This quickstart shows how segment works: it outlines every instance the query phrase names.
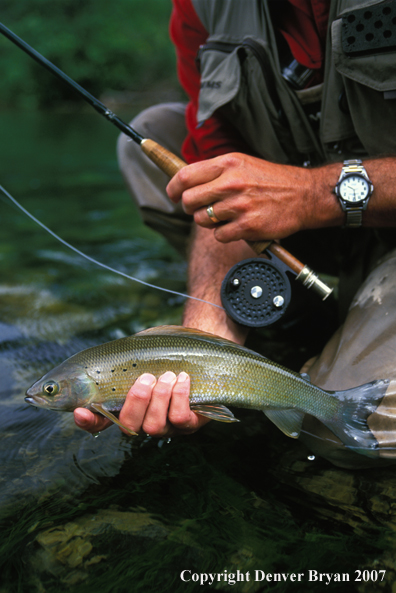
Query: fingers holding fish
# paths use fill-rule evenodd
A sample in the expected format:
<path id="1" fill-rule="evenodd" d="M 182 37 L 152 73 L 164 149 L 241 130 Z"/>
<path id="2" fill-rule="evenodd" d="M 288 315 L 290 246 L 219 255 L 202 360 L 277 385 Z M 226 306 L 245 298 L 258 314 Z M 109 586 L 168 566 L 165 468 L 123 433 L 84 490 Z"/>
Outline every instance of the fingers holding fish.
<path id="1" fill-rule="evenodd" d="M 168 414 L 169 406 L 172 395 L 172 391 L 177 379 L 173 372 L 169 371 L 159 377 L 153 388 L 150 401 L 145 416 L 143 420 L 142 429 L 145 433 L 151 436 L 157 437 L 170 436 L 171 428 L 168 418 Z"/>
<path id="2" fill-rule="evenodd" d="M 172 436 L 176 434 L 186 434 L 194 432 L 209 420 L 193 412 L 190 408 L 189 398 L 190 394 L 190 378 L 184 371 L 176 377 L 175 373 L 169 371 L 157 378 L 149 373 L 145 373 L 138 378 L 130 389 L 120 412 L 118 425 L 125 434 L 138 433 L 144 433 L 154 437 Z M 74 413 L 75 422 L 78 427 L 92 434 L 102 431 L 112 425 L 111 420 L 86 408 L 75 408 Z"/>
<path id="3" fill-rule="evenodd" d="M 174 372 L 168 371 L 162 375 L 156 380 L 152 374 L 145 374 L 138 378 L 135 383 L 129 391 L 120 414 L 120 422 L 129 429 L 138 432 L 142 432 L 154 437 L 172 436 L 176 434 L 195 432 L 202 425 L 209 421 L 191 411 L 189 402 L 190 390 L 190 377 L 182 371 L 177 378 Z"/>
<path id="4" fill-rule="evenodd" d="M 143 432 L 151 436 L 158 437 L 169 436 L 174 433 L 168 419 L 168 412 L 173 388 L 177 380 L 176 375 L 172 372 L 168 371 L 159 377 L 157 381 L 153 375 L 146 373 L 139 377 L 129 391 L 124 404 L 120 413 L 120 421 L 128 428 L 136 432 Z"/>
<path id="5" fill-rule="evenodd" d="M 173 388 L 168 414 L 168 418 L 172 426 L 176 428 L 178 433 L 185 434 L 193 433 L 210 420 L 197 414 L 190 409 L 189 396 L 190 398 L 190 378 L 188 374 L 182 371 L 177 378 L 177 380 Z"/>
<path id="6" fill-rule="evenodd" d="M 82 429 L 92 434 L 99 432 L 112 425 L 112 422 L 106 418 L 97 414 L 96 414 L 85 408 L 76 408 L 74 411 L 74 419 L 77 426 Z"/>
<path id="7" fill-rule="evenodd" d="M 143 425 L 149 406 L 156 383 L 156 379 L 152 374 L 144 373 L 135 382 L 128 392 L 123 406 L 120 412 L 119 418 L 121 423 L 128 428 L 138 433 L 143 430 L 144 430 Z"/>

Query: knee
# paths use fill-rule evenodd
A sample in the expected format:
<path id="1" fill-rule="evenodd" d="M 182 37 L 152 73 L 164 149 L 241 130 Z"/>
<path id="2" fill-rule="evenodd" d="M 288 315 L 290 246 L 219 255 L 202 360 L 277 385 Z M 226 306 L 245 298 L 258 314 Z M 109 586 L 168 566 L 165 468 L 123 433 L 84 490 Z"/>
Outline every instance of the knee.
<path id="1" fill-rule="evenodd" d="M 117 142 L 117 155 L 121 170 L 123 170 L 127 167 L 127 163 L 131 161 L 134 162 L 140 157 L 141 151 L 140 145 L 123 133 L 119 135 Z M 146 110 L 137 116 L 129 123 L 130 127 L 137 131 L 142 136 L 146 137 L 143 131 L 144 127 L 144 122 L 148 119 L 145 114 L 147 110 Z"/>
<path id="2" fill-rule="evenodd" d="M 158 141 L 157 136 L 161 136 L 161 131 L 167 119 L 166 116 L 170 106 L 161 104 L 149 107 L 138 114 L 128 125 L 145 138 L 149 138 Z M 117 155 L 121 170 L 124 171 L 129 168 L 131 162 L 134 163 L 141 159 L 145 160 L 146 157 L 142 157 L 140 145 L 134 141 L 123 132 L 118 138 L 117 145 Z"/>

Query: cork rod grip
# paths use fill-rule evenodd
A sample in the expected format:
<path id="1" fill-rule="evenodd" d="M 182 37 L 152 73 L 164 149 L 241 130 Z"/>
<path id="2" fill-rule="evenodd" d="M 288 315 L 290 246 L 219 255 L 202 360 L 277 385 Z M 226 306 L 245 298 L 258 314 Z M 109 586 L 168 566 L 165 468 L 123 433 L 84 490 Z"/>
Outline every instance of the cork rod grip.
<path id="1" fill-rule="evenodd" d="M 151 139 L 143 139 L 140 145 L 143 152 L 165 173 L 171 178 L 182 168 L 187 165 L 187 163 Z"/>

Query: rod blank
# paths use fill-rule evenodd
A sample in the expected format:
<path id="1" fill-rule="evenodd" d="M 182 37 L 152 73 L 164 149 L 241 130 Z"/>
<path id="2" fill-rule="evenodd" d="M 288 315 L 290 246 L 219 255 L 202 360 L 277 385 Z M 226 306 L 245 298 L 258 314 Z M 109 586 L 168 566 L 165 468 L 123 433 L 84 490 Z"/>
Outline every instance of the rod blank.
<path id="1" fill-rule="evenodd" d="M 0 24 L 0 32 L 37 62 L 75 90 L 76 93 L 93 107 L 103 116 L 125 134 L 141 146 L 142 150 L 160 169 L 172 178 L 187 163 L 154 141 L 143 137 L 111 111 L 102 103 L 62 71 L 1 23 Z M 309 288 L 312 286 L 324 299 L 333 291 L 328 287 L 308 268 L 281 246 L 270 242 L 247 242 L 258 255 L 266 249 L 270 250 L 293 270 L 298 275 L 297 279 Z M 308 284 L 305 274 L 301 272 L 306 269 L 310 271 Z"/>
<path id="2" fill-rule="evenodd" d="M 0 32 L 37 62 L 75 90 L 76 93 L 98 111 L 102 115 L 121 130 L 124 133 L 130 137 L 139 144 L 144 138 L 112 112 L 102 103 L 67 75 L 51 62 L 34 49 L 4 25 L 0 22 Z"/>

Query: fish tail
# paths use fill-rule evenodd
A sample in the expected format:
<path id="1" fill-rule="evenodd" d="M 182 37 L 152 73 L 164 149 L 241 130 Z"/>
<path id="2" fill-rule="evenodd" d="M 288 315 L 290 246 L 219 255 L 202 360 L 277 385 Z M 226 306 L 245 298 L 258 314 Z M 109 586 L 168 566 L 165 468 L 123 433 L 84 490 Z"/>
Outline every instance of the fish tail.
<path id="1" fill-rule="evenodd" d="M 349 448 L 360 454 L 372 457 L 377 457 L 379 445 L 367 423 L 368 418 L 377 408 L 380 402 L 384 396 L 389 384 L 389 380 L 376 380 L 347 390 L 334 392 L 333 394 L 340 403 L 339 413 L 332 420 L 324 422 L 329 429 Z"/>

